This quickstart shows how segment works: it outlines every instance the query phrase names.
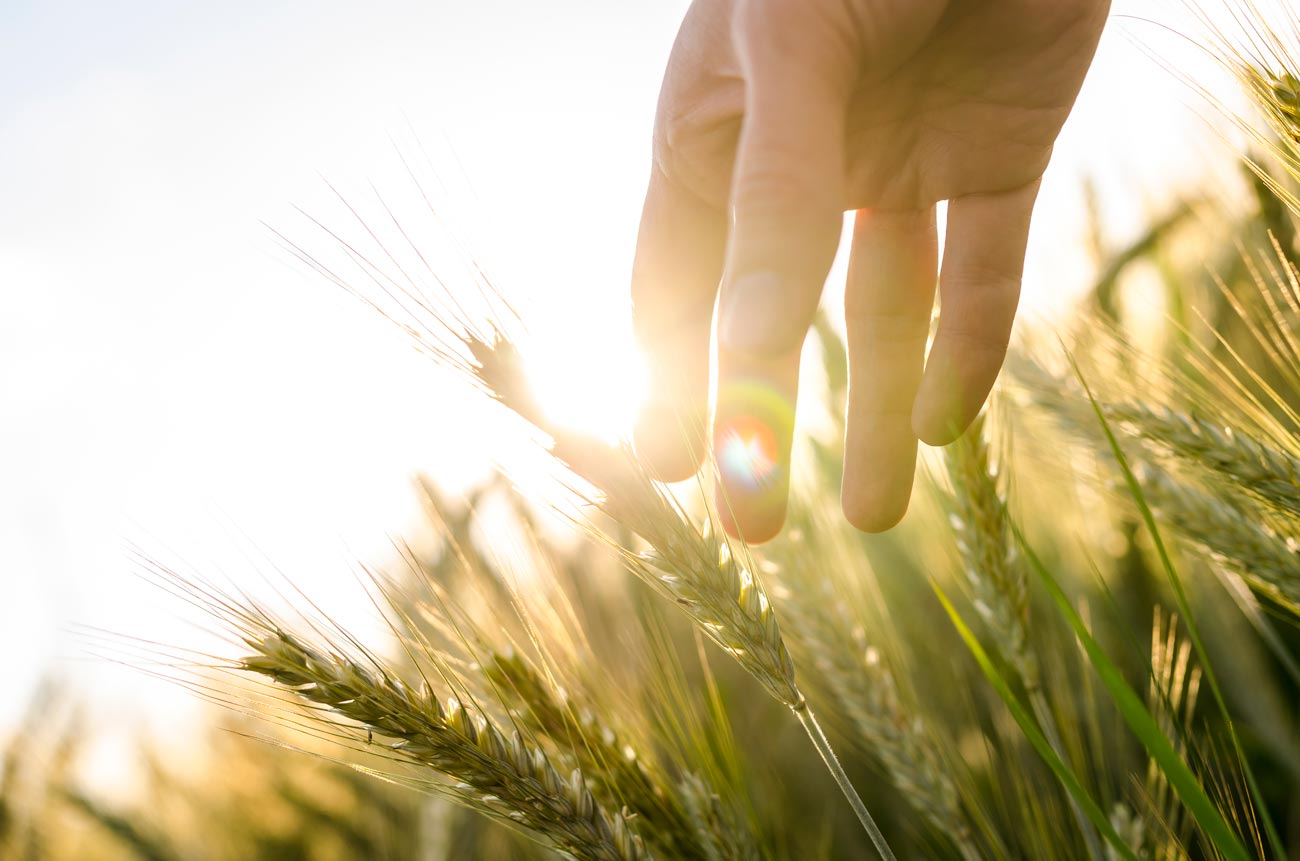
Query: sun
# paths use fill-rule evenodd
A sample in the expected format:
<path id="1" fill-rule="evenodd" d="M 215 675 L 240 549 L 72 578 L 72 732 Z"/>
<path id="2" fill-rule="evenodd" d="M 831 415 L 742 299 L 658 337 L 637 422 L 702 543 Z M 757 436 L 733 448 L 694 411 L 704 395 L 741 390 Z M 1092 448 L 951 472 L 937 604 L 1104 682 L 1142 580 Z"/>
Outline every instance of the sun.
<path id="1" fill-rule="evenodd" d="M 552 334 L 529 338 L 523 347 L 530 386 L 550 419 L 563 426 L 590 434 L 611 443 L 629 438 L 634 421 L 646 398 L 648 381 L 644 359 L 630 338 L 623 338 L 587 327 L 581 335 L 567 338 Z"/>

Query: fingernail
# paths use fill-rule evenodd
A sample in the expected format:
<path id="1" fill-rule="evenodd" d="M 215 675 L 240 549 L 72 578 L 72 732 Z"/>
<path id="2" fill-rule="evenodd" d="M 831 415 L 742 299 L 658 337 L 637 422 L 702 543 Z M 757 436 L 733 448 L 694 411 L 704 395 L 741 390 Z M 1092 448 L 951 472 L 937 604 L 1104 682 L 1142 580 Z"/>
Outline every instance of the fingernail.
<path id="1" fill-rule="evenodd" d="M 740 276 L 724 291 L 726 295 L 719 326 L 719 337 L 724 346 L 735 351 L 747 353 L 771 353 L 788 346 L 791 324 L 787 292 L 781 278 L 775 272 L 761 271 Z"/>

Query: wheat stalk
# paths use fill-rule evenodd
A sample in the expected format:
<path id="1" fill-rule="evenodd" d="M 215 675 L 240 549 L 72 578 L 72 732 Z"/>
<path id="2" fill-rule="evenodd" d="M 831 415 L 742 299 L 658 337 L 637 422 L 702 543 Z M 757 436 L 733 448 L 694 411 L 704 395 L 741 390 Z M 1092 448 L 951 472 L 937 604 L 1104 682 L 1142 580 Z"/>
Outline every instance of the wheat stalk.
<path id="1" fill-rule="evenodd" d="M 552 453 L 578 476 L 598 489 L 602 497 L 591 501 L 604 513 L 648 542 L 651 552 L 633 555 L 617 545 L 634 573 L 690 615 L 701 632 L 738 660 L 768 691 L 795 714 L 884 861 L 894 861 L 893 853 L 841 766 L 825 734 L 796 683 L 794 667 L 767 594 L 756 573 L 737 558 L 730 543 L 714 529 L 697 530 L 671 498 L 651 478 L 627 446 L 606 444 L 548 422 L 525 385 L 519 354 L 510 341 L 494 328 L 490 339 L 466 330 L 458 335 L 471 356 L 470 374 L 486 392 L 552 438 Z"/>
<path id="2" fill-rule="evenodd" d="M 688 773 L 680 783 L 678 790 L 692 822 L 694 830 L 702 839 L 702 847 L 707 861 L 761 861 L 759 850 L 748 841 L 735 839 L 738 830 L 728 808 L 708 784 L 693 773 Z"/>
<path id="3" fill-rule="evenodd" d="M 583 861 L 643 861 L 651 856 L 621 813 L 608 813 L 597 803 L 582 772 L 576 768 L 567 780 L 561 777 L 543 752 L 516 731 L 508 738 L 483 713 L 450 697 L 442 702 L 427 686 L 417 690 L 380 668 L 371 669 L 343 655 L 313 648 L 284 630 L 272 629 L 263 638 L 249 637 L 244 641 L 255 653 L 239 662 L 240 669 L 269 677 L 276 683 L 383 738 L 391 739 L 387 746 L 398 758 L 432 769 L 457 781 L 449 790 L 465 804 L 490 815 L 526 827 L 543 840 Z"/>
<path id="4" fill-rule="evenodd" d="M 975 861 L 981 857 L 960 804 L 960 797 L 949 767 L 941 758 L 922 718 L 911 713 L 903 706 L 893 674 L 876 649 L 866 647 L 853 653 L 857 674 L 848 676 L 843 670 L 829 673 L 828 678 L 848 716 L 884 766 L 893 783 L 936 829 L 949 837 L 965 861 Z"/>
<path id="5" fill-rule="evenodd" d="M 1149 504 L 1187 541 L 1205 550 L 1225 568 L 1237 572 L 1257 588 L 1283 599 L 1292 606 L 1300 606 L 1300 556 L 1290 541 L 1267 527 L 1256 512 L 1251 512 L 1224 494 L 1213 494 L 1175 478 L 1154 462 L 1140 464 L 1135 473 Z M 1286 516 L 1300 517 L 1300 459 L 1247 434 L 1228 428 L 1221 429 L 1205 420 L 1164 407 L 1152 407 L 1131 403 L 1098 403 L 1105 417 L 1176 456 L 1181 463 L 1227 481 L 1231 486 Z M 1021 366 L 1018 371 L 1035 386 L 1036 402 L 1048 408 L 1076 432 L 1090 426 L 1087 405 L 1066 395 L 1070 388 L 1063 383 L 1047 386 L 1048 373 L 1037 366 Z"/>
<path id="6" fill-rule="evenodd" d="M 795 681 L 795 671 L 774 612 L 756 572 L 737 558 L 730 543 L 715 529 L 697 530 L 673 499 L 647 473 L 627 444 L 612 445 L 550 422 L 530 390 L 519 350 L 497 321 L 519 318 L 486 278 L 477 282 L 482 313 L 469 313 L 440 278 L 420 284 L 379 243 L 380 257 L 373 261 L 327 226 L 311 220 L 339 244 L 345 256 L 379 292 L 373 296 L 281 234 L 276 234 L 296 257 L 391 321 L 426 354 L 520 416 L 550 438 L 552 454 L 598 493 L 586 498 L 596 508 L 646 541 L 651 551 L 636 554 L 611 541 L 611 546 L 622 553 L 632 571 L 659 593 L 682 608 L 702 634 L 728 653 L 777 699 L 792 710 L 884 860 L 893 861 L 894 855 L 848 778 Z"/>
<path id="7" fill-rule="evenodd" d="M 1006 502 L 990 457 L 985 428 L 986 414 L 980 414 L 959 441 L 947 449 L 946 460 L 953 487 L 951 520 L 967 577 L 974 594 L 974 605 L 1004 658 L 1008 661 L 1025 689 L 1032 710 L 1049 744 L 1062 760 L 1067 756 L 1057 723 L 1041 685 L 1039 664 L 1029 641 L 1029 602 L 1027 572 L 1019 560 L 1011 533 Z M 1104 850 L 1100 837 L 1076 801 L 1070 801 L 1078 829 L 1093 859 L 1103 859 Z"/>
<path id="8" fill-rule="evenodd" d="M 1188 729 L 1196 708 L 1202 678 L 1200 669 L 1192 660 L 1192 643 L 1179 636 L 1177 617 L 1164 611 L 1158 605 L 1154 608 L 1151 636 L 1151 671 L 1148 688 L 1148 697 L 1162 729 L 1174 741 L 1181 755 L 1186 753 Z M 1180 805 L 1165 776 L 1154 761 L 1148 760 L 1144 789 L 1147 807 L 1154 815 L 1159 827 L 1151 829 L 1152 857 L 1161 861 L 1175 861 L 1188 857 L 1183 845 L 1188 835 L 1186 812 Z"/>
<path id="9" fill-rule="evenodd" d="M 612 543 L 626 557 L 635 573 L 691 616 L 703 633 L 738 660 L 776 698 L 798 712 L 805 705 L 794 679 L 794 670 L 773 611 L 756 576 L 733 558 L 726 540 L 713 533 L 702 535 L 685 517 L 673 500 L 653 482 L 627 445 L 613 445 L 550 422 L 530 390 L 519 349 L 496 320 L 518 317 L 490 283 L 476 283 L 481 300 L 479 313 L 468 312 L 441 279 L 424 285 L 399 266 L 390 272 L 319 221 L 311 220 L 335 241 L 378 292 L 373 296 L 277 231 L 276 235 L 294 256 L 392 322 L 421 351 L 549 436 L 552 454 L 598 491 L 601 498 L 589 500 L 600 510 L 647 541 L 653 552 L 637 556 Z"/>
<path id="10" fill-rule="evenodd" d="M 859 745 L 877 759 L 892 783 L 933 828 L 950 839 L 965 861 L 976 861 L 982 857 L 960 802 L 960 796 L 951 765 L 945 761 L 923 718 L 908 709 L 900 697 L 894 674 L 877 649 L 869 645 L 865 630 L 850 619 L 832 576 L 821 576 L 815 570 L 795 583 L 781 583 L 779 596 L 796 636 L 799 654 L 857 732 Z M 807 533 L 791 552 L 811 558 L 824 558 L 826 548 L 811 546 Z"/>

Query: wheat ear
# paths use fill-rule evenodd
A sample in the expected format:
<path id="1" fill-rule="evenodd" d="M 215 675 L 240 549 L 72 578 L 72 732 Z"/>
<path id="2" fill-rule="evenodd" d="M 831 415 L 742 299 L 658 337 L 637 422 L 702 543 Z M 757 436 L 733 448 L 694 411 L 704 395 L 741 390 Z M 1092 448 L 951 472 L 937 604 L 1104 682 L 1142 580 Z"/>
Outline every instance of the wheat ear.
<path id="1" fill-rule="evenodd" d="M 954 492 L 951 520 L 967 577 L 974 594 L 974 604 L 1003 657 L 1010 664 L 1025 689 L 1032 710 L 1049 744 L 1061 759 L 1066 754 L 1057 723 L 1040 683 L 1040 667 L 1029 641 L 1029 604 L 1027 574 L 1012 540 L 1006 502 L 989 454 L 985 414 L 980 414 L 957 443 L 945 453 Z M 1079 831 L 1092 858 L 1101 860 L 1104 856 L 1103 842 L 1079 805 L 1071 798 L 1071 806 Z"/>
<path id="2" fill-rule="evenodd" d="M 1029 643 L 1029 603 L 1027 573 L 1019 561 L 1008 523 L 1005 498 L 990 457 L 985 428 L 985 417 L 981 414 L 962 437 L 945 451 L 948 474 L 953 486 L 951 524 L 954 531 L 965 574 L 973 593 L 975 607 L 1004 657 L 1013 667 L 1026 689 L 1038 691 L 1040 684 L 1040 665 Z"/>
<path id="3" fill-rule="evenodd" d="M 409 762 L 432 769 L 456 781 L 449 791 L 464 803 L 491 816 L 523 826 L 548 843 L 582 861 L 642 861 L 650 856 L 621 813 L 608 813 L 596 802 L 581 771 L 575 769 L 567 780 L 561 777 L 542 750 L 528 742 L 517 730 L 508 738 L 482 713 L 452 697 L 442 702 L 428 687 L 417 690 L 381 669 L 372 669 L 342 655 L 313 648 L 285 631 L 271 630 L 261 639 L 250 637 L 245 642 L 255 653 L 241 661 L 241 669 L 266 676 L 305 699 L 388 740 L 391 752 Z"/>
<path id="4" fill-rule="evenodd" d="M 1149 463 L 1140 465 L 1137 475 L 1147 501 L 1183 539 L 1206 552 L 1225 568 L 1240 575 L 1256 588 L 1296 608 L 1300 608 L 1300 556 L 1288 541 L 1261 524 L 1259 516 L 1234 503 L 1230 498 L 1208 493 L 1197 487 L 1177 480 L 1159 467 Z"/>
<path id="5" fill-rule="evenodd" d="M 1300 459 L 1241 430 L 1217 426 L 1208 420 L 1167 408 L 1154 408 L 1132 403 L 1105 404 L 1106 418 L 1128 425 L 1140 436 L 1167 449 L 1187 463 L 1211 471 L 1291 517 L 1300 518 Z"/>
<path id="6" fill-rule="evenodd" d="M 1141 463 L 1136 475 L 1149 502 L 1184 539 L 1210 553 L 1222 566 L 1239 574 L 1257 588 L 1282 598 L 1292 606 L 1300 606 L 1300 557 L 1289 541 L 1265 527 L 1258 515 L 1233 502 L 1230 495 L 1213 494 L 1173 477 L 1156 463 Z M 1300 459 L 1252 436 L 1226 427 L 1221 429 L 1206 420 L 1163 407 L 1151 407 L 1130 403 L 1101 403 L 1100 408 L 1109 421 L 1174 454 L 1179 462 L 1225 481 L 1240 492 L 1289 518 L 1300 517 Z M 1037 404 L 1047 408 L 1068 427 L 1079 433 L 1096 421 L 1083 403 L 1070 398 L 1071 387 L 1034 364 L 1021 364 L 1017 373 L 1032 386 Z"/>
<path id="7" fill-rule="evenodd" d="M 794 709 L 803 708 L 803 697 L 795 683 L 794 668 L 772 608 L 758 579 L 732 555 L 730 543 L 712 531 L 702 534 L 687 519 L 674 500 L 655 483 L 626 445 L 613 445 L 553 424 L 545 416 L 526 387 L 521 359 L 513 344 L 498 333 L 490 343 L 472 334 L 464 334 L 466 347 L 473 357 L 473 374 L 486 392 L 551 437 L 551 453 L 600 494 L 591 502 L 610 518 L 641 536 L 652 548 L 645 554 L 632 554 L 617 545 L 635 574 L 690 615 L 702 632 L 741 663 L 777 699 Z"/>
<path id="8" fill-rule="evenodd" d="M 1167 451 L 1189 466 L 1209 472 L 1291 518 L 1300 518 L 1300 457 L 1244 430 L 1216 423 L 1204 418 L 1164 406 L 1150 406 L 1138 403 L 1105 401 L 1097 404 L 1107 421 Z M 1032 392 L 1035 403 L 1050 410 L 1077 432 L 1096 426 L 1096 417 L 1074 380 L 1057 377 L 1033 362 L 1023 361 L 1014 365 L 1014 371 Z"/>
<path id="9" fill-rule="evenodd" d="M 397 275 L 388 274 L 334 232 L 315 222 L 340 244 L 350 260 L 377 286 L 378 294 L 371 297 L 288 239 L 281 238 L 296 256 L 394 323 L 422 351 L 522 417 L 551 438 L 553 454 L 579 477 L 597 489 L 601 498 L 590 500 L 597 508 L 648 542 L 652 552 L 637 555 L 620 547 L 635 574 L 685 611 L 703 634 L 730 654 L 799 720 L 884 861 L 894 861 L 894 855 L 855 790 L 795 682 L 794 667 L 760 579 L 734 557 L 729 543 L 715 532 L 699 533 L 672 499 L 647 475 L 627 445 L 613 446 L 550 423 L 528 388 L 519 351 L 495 321 L 519 316 L 484 278 L 477 283 L 484 315 L 467 312 L 445 283 L 417 284 L 399 267 Z"/>
<path id="10" fill-rule="evenodd" d="M 694 861 L 705 861 L 710 856 L 702 844 L 691 815 L 679 796 L 668 789 L 661 775 L 646 765 L 631 747 L 622 740 L 616 730 L 604 724 L 589 711 L 575 709 L 572 703 L 518 653 L 497 651 L 482 660 L 483 670 L 504 701 L 518 705 L 511 708 L 512 717 L 539 735 L 547 737 L 569 753 L 603 798 L 616 802 L 638 817 L 646 840 L 662 850 L 664 857 Z"/>
<path id="11" fill-rule="evenodd" d="M 893 672 L 876 649 L 868 645 L 865 631 L 848 616 L 832 577 L 815 571 L 795 584 L 781 583 L 779 597 L 795 632 L 801 661 L 814 671 L 825 692 L 832 697 L 857 732 L 861 746 L 881 764 L 890 781 L 935 830 L 953 842 L 964 861 L 978 861 L 983 857 L 976 845 L 964 811 L 951 766 L 945 762 L 922 718 L 909 710 L 900 697 Z M 807 547 L 804 551 L 810 558 L 823 558 L 822 548 Z"/>
<path id="12" fill-rule="evenodd" d="M 549 423 L 525 386 L 519 355 L 509 340 L 496 331 L 490 340 L 464 331 L 459 336 L 472 358 L 471 375 L 485 391 L 551 437 L 552 453 L 580 477 L 599 490 L 603 498 L 593 501 L 603 512 L 644 539 L 652 548 L 647 554 L 624 554 L 633 572 L 691 616 L 702 633 L 734 657 L 776 698 L 793 711 L 882 858 L 894 861 L 892 850 L 845 773 L 820 725 L 796 683 L 794 667 L 767 594 L 756 573 L 737 558 L 730 543 L 715 530 L 698 531 L 671 498 L 649 476 L 629 448 L 605 444 Z"/>
<path id="13" fill-rule="evenodd" d="M 893 673 L 874 648 L 867 647 L 851 654 L 857 661 L 856 684 L 848 685 L 850 677 L 838 671 L 831 682 L 852 721 L 886 769 L 893 783 L 937 830 L 949 837 L 965 861 L 977 861 L 982 857 L 960 805 L 960 797 L 950 769 L 940 758 L 922 719 L 910 713 L 900 699 Z"/>

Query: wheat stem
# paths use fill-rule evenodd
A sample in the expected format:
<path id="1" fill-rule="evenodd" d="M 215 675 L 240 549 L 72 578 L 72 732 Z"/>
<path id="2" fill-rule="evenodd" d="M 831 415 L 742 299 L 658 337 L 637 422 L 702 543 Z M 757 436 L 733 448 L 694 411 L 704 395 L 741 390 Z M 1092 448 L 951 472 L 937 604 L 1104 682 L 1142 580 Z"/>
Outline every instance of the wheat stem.
<path id="1" fill-rule="evenodd" d="M 878 826 L 848 778 L 823 731 L 811 710 L 806 703 L 801 706 L 792 708 L 820 756 L 854 811 L 883 861 L 897 861 L 896 857 L 889 846 Z"/>

